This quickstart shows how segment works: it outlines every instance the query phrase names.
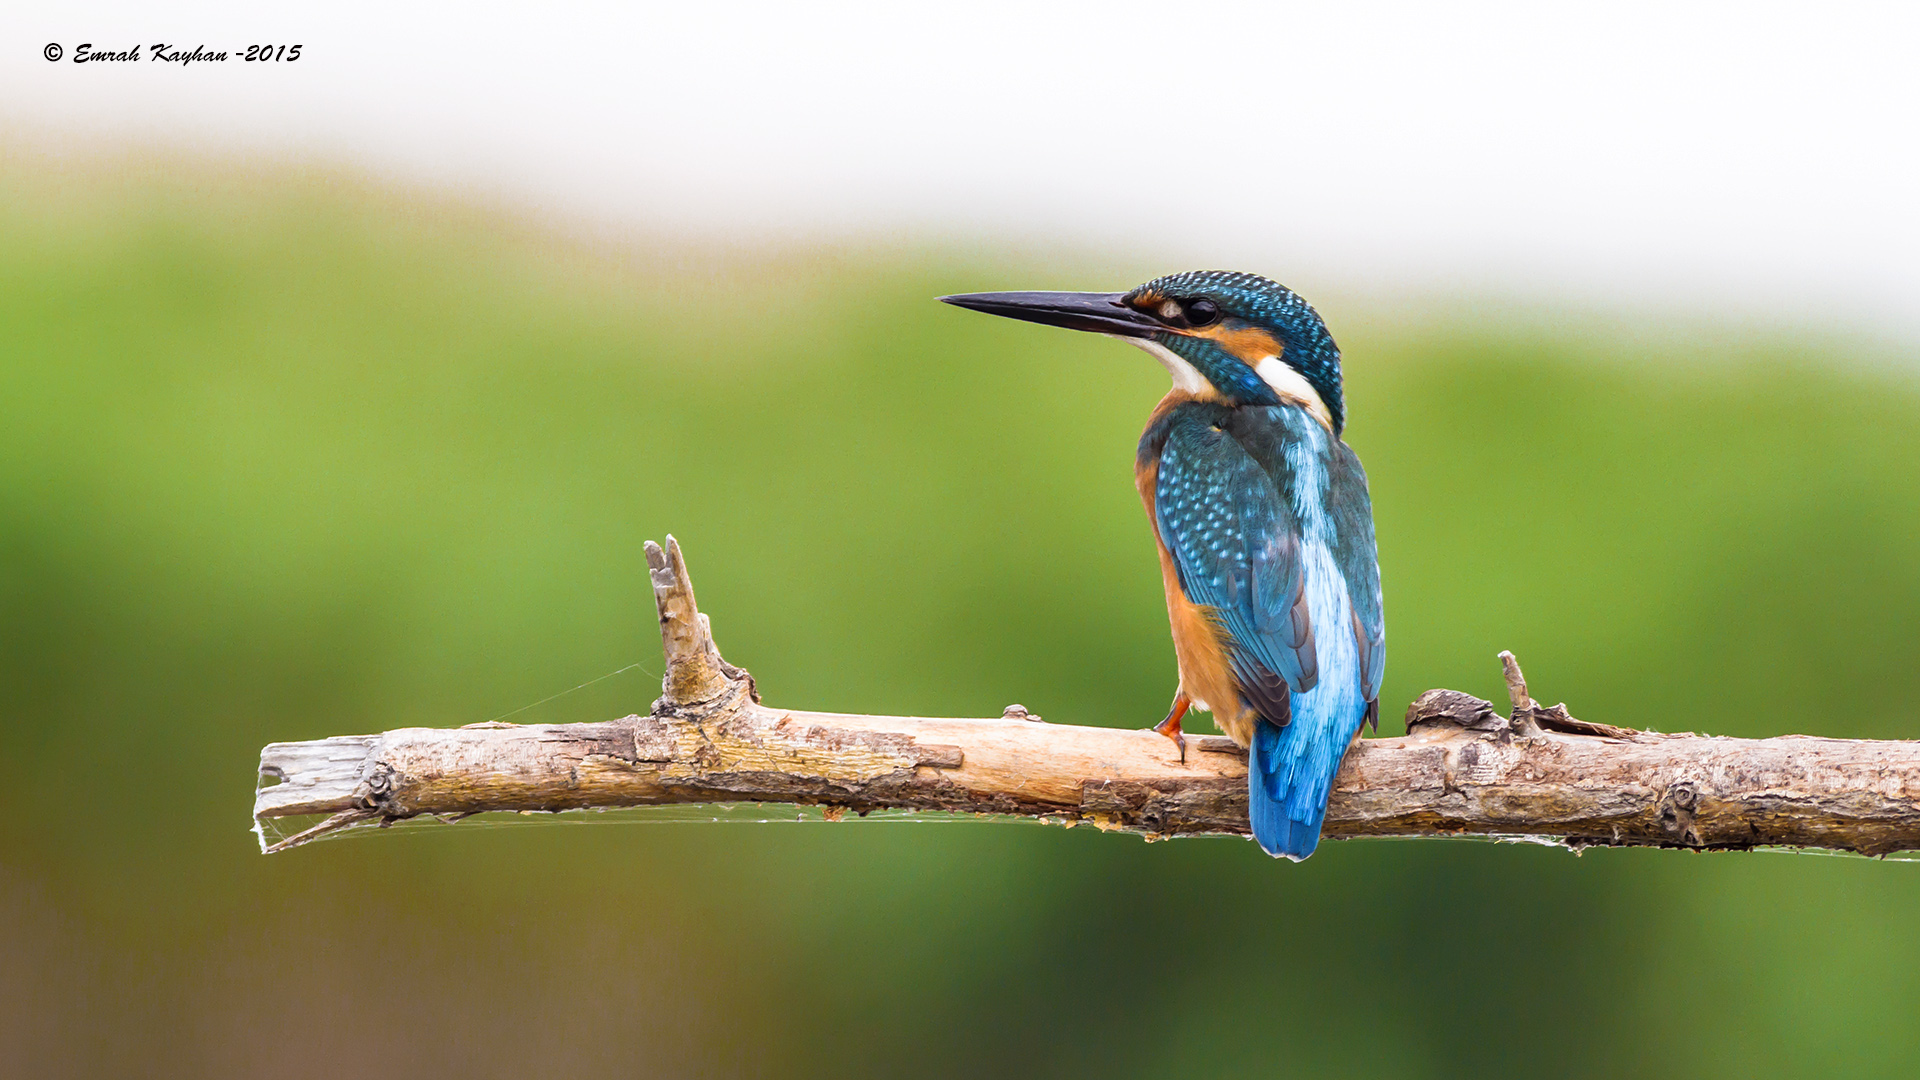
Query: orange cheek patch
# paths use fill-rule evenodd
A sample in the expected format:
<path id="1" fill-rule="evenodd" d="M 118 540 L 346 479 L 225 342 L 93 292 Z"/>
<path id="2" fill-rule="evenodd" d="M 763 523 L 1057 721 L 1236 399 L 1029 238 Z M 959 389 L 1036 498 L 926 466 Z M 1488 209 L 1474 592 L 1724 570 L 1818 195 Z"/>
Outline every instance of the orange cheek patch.
<path id="1" fill-rule="evenodd" d="M 1186 331 L 1191 336 L 1203 337 L 1216 341 L 1226 352 L 1252 366 L 1268 356 L 1276 357 L 1282 354 L 1283 346 L 1270 332 L 1258 327 L 1246 325 L 1232 327 L 1223 324 Z"/>

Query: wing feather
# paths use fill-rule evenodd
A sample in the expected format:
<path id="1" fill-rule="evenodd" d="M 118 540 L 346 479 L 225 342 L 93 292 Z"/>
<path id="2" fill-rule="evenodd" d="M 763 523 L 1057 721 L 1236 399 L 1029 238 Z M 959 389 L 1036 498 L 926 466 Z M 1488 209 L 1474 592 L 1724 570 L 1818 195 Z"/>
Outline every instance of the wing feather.
<path id="1" fill-rule="evenodd" d="M 1272 723 L 1285 724 L 1290 717 L 1289 694 L 1310 691 L 1319 675 L 1300 555 L 1300 530 L 1289 500 L 1283 496 L 1272 475 L 1234 438 L 1197 411 L 1171 422 L 1161 453 L 1155 497 L 1156 523 L 1176 565 L 1182 590 L 1192 602 L 1213 607 L 1228 632 L 1231 667 L 1249 703 Z"/>

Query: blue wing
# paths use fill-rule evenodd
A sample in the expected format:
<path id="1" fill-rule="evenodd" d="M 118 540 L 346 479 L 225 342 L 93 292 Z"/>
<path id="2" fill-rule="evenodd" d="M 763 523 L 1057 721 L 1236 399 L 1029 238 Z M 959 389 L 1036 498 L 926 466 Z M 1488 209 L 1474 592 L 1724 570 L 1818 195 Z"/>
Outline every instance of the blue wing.
<path id="1" fill-rule="evenodd" d="M 1249 704 L 1276 725 L 1289 722 L 1290 692 L 1305 692 L 1318 682 L 1318 665 L 1299 556 L 1300 534 L 1293 510 L 1269 473 L 1236 438 L 1208 420 L 1226 418 L 1195 410 L 1173 418 L 1160 456 L 1155 508 L 1160 535 L 1173 557 L 1182 590 L 1191 602 L 1212 607 L 1228 632 L 1230 663 Z"/>

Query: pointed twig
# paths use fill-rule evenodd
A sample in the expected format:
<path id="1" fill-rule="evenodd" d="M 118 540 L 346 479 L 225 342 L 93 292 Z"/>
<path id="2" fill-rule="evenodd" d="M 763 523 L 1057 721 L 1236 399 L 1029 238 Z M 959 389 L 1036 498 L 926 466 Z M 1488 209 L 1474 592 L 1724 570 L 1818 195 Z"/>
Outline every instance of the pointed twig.
<path id="1" fill-rule="evenodd" d="M 1514 734 L 1524 737 L 1532 737 L 1541 734 L 1541 726 L 1533 715 L 1536 705 L 1529 694 L 1525 680 L 1514 653 L 1504 650 L 1497 655 L 1503 666 L 1503 672 L 1511 705 L 1510 724 Z"/>
<path id="2" fill-rule="evenodd" d="M 1512 709 L 1517 712 L 1533 709 L 1537 706 L 1531 697 L 1523 674 L 1515 656 L 1511 651 L 1503 650 L 1497 656 L 1502 663 L 1504 677 Z"/>

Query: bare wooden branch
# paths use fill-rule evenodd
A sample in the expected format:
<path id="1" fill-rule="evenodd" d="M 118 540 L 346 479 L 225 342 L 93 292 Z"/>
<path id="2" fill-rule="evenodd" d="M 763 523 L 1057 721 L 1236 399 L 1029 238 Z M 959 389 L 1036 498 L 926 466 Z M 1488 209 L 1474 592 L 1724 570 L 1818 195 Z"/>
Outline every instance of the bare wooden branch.
<path id="1" fill-rule="evenodd" d="M 545 811 L 693 803 L 771 802 L 822 805 L 830 817 L 886 809 L 1016 815 L 1158 837 L 1247 833 L 1244 753 L 1225 737 L 1193 738 L 1184 764 L 1167 740 L 1149 731 L 1047 724 L 1017 705 L 993 719 L 935 719 L 804 712 L 763 706 L 750 674 L 724 661 L 697 606 L 681 550 L 671 536 L 664 547 L 646 545 L 668 667 L 651 713 L 600 723 L 561 725 L 486 724 L 451 730 L 416 728 L 265 747 L 259 771 L 280 782 L 257 791 L 255 819 L 331 814 L 330 818 L 265 850 L 282 850 L 354 824 L 497 811 Z M 1920 848 L 1920 742 L 1847 740 L 1792 736 L 1758 740 L 1660 734 L 1576 720 L 1563 706 L 1539 707 L 1510 652 L 1502 654 L 1513 710 L 1502 717 L 1489 702 L 1453 691 L 1430 690 L 1409 706 L 1406 736 L 1365 740 L 1352 748 L 1336 780 L 1325 827 L 1327 837 L 1468 835 L 1537 838 L 1574 847 L 1624 845 L 1733 849 L 1778 845 L 1830 848 L 1873 855 Z"/>

